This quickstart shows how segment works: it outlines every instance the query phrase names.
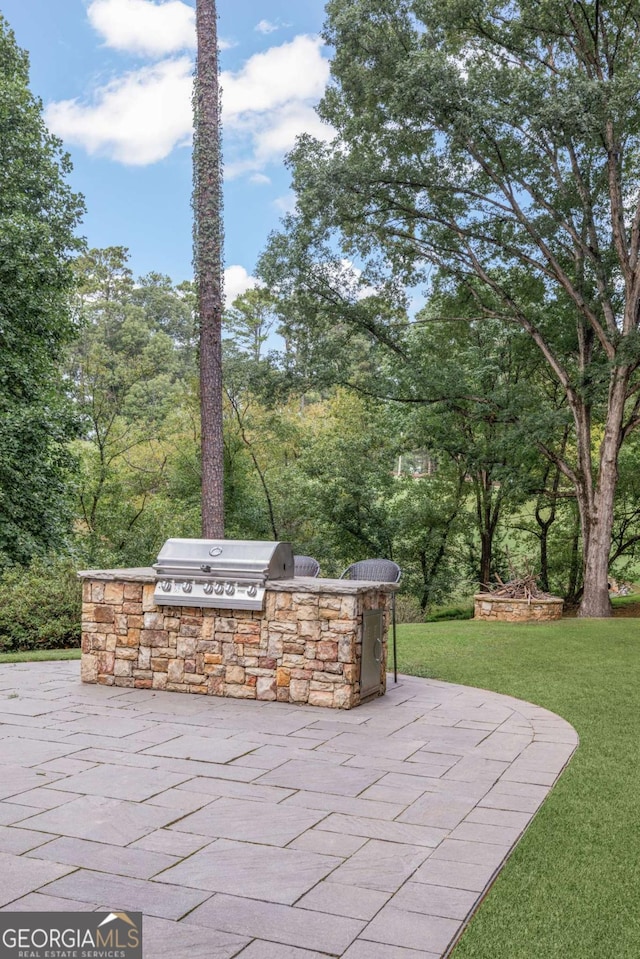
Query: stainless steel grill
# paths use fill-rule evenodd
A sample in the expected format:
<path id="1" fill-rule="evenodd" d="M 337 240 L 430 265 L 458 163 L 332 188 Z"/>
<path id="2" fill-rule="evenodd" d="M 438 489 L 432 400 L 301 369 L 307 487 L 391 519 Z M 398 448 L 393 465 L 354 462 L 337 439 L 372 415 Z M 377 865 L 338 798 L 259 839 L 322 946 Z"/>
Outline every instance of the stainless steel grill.
<path id="1" fill-rule="evenodd" d="M 153 567 L 156 572 L 156 584 L 154 598 L 156 605 L 215 607 L 226 609 L 263 609 L 266 581 L 294 578 L 294 560 L 291 544 L 275 542 L 191 539 L 169 539 L 164 544 Z"/>

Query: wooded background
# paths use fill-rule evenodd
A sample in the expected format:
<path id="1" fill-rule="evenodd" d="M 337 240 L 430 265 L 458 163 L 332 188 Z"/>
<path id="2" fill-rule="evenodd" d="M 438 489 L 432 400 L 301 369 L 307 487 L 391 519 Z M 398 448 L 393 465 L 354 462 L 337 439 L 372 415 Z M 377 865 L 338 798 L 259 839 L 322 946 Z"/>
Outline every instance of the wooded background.
<path id="1" fill-rule="evenodd" d="M 438 604 L 461 601 L 498 576 L 532 569 L 544 589 L 561 595 L 590 615 L 608 615 L 607 577 L 634 578 L 640 535 L 639 469 L 640 370 L 640 19 L 629 4 L 438 2 L 331 0 L 325 35 L 334 48 L 333 80 L 319 109 L 336 133 L 331 144 L 303 136 L 289 160 L 298 205 L 266 247 L 257 270 L 262 284 L 229 305 L 222 318 L 223 458 L 226 537 L 289 540 L 297 553 L 313 554 L 330 577 L 361 557 L 387 556 L 403 567 L 403 616 L 419 618 Z M 29 92 L 27 60 L 0 17 L 0 552 L 3 584 L 36 582 L 38 569 L 49 568 L 68 592 L 73 568 L 149 565 L 167 536 L 200 536 L 202 459 L 200 314 L 195 286 L 162 275 L 132 276 L 125 246 L 89 251 L 76 239 L 83 203 L 65 184 L 70 160 L 42 125 L 41 106 Z"/>

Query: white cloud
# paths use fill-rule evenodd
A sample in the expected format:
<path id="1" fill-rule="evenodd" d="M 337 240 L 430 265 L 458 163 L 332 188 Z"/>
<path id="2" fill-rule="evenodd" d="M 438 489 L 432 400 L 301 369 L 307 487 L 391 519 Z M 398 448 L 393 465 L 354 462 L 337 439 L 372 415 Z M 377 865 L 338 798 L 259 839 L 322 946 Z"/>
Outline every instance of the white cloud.
<path id="1" fill-rule="evenodd" d="M 91 25 L 104 39 L 107 46 L 123 51 L 146 56 L 164 56 L 187 49 L 193 49 L 196 45 L 195 22 L 195 9 L 180 0 L 165 0 L 159 3 L 148 0 L 91 0 L 87 13 Z"/>
<path id="2" fill-rule="evenodd" d="M 272 110 L 231 119 L 230 123 L 225 123 L 224 145 L 225 159 L 225 178 L 229 180 L 264 169 L 270 164 L 279 162 L 294 147 L 297 136 L 307 133 L 321 140 L 331 139 L 333 132 L 332 128 L 322 123 L 311 105 L 291 103 Z"/>
<path id="3" fill-rule="evenodd" d="M 269 34 L 279 29 L 278 25 L 266 19 L 262 19 L 254 28 L 258 32 L 265 34 Z"/>
<path id="4" fill-rule="evenodd" d="M 321 122 L 312 106 L 304 104 L 290 104 L 275 113 L 270 120 L 258 129 L 255 136 L 256 146 L 256 154 L 258 161 L 265 163 L 282 156 L 294 147 L 297 136 L 304 132 L 312 135 L 318 139 L 326 139 L 331 136 L 331 128 Z"/>
<path id="5" fill-rule="evenodd" d="M 255 173 L 249 177 L 251 183 L 259 185 L 268 185 L 272 182 L 270 178 L 266 175 L 262 173 Z"/>
<path id="6" fill-rule="evenodd" d="M 258 285 L 258 281 L 255 277 L 251 276 L 243 266 L 239 265 L 233 265 L 224 270 L 224 286 L 225 302 L 227 306 L 230 306 L 238 296 L 250 289 L 254 288 Z"/>
<path id="7" fill-rule="evenodd" d="M 286 214 L 294 212 L 296 205 L 296 195 L 292 191 L 275 199 L 272 204 L 277 210 L 283 214 Z"/>
<path id="8" fill-rule="evenodd" d="M 89 20 L 94 29 L 103 37 L 106 46 L 120 51 L 148 57 L 162 57 L 185 50 L 196 49 L 195 8 L 179 0 L 101 0 L 91 0 L 87 10 Z M 219 38 L 219 48 L 223 50 L 231 48 L 233 43 Z"/>
<path id="9" fill-rule="evenodd" d="M 230 148 L 225 167 L 227 178 L 233 178 L 244 173 L 262 169 L 271 162 L 278 161 L 294 146 L 296 137 L 305 131 L 321 139 L 329 138 L 333 131 L 321 122 L 312 107 L 323 94 L 329 75 L 329 63 L 322 55 L 322 41 L 318 38 L 302 35 L 289 42 L 253 56 L 237 73 L 224 72 L 221 78 L 225 142 Z"/>
<path id="10" fill-rule="evenodd" d="M 100 154 L 128 165 L 147 165 L 165 158 L 176 146 L 189 143 L 192 126 L 191 113 L 192 63 L 188 57 L 164 61 L 126 74 L 96 91 L 93 103 L 84 104 L 74 99 L 50 104 L 46 111 L 46 122 L 50 129 L 68 143 L 79 144 L 91 154 Z"/>
<path id="11" fill-rule="evenodd" d="M 322 40 L 301 34 L 292 41 L 252 56 L 237 73 L 226 71 L 221 74 L 224 110 L 227 118 L 233 119 L 247 113 L 261 112 L 293 101 L 316 100 L 323 94 L 329 75 L 329 63 L 321 56 Z"/>
<path id="12" fill-rule="evenodd" d="M 284 154 L 293 147 L 297 135 L 308 132 L 323 140 L 331 136 L 332 130 L 320 122 L 312 107 L 324 91 L 329 74 L 329 63 L 322 55 L 322 41 L 317 38 L 302 35 L 289 42 L 252 56 L 238 72 L 224 71 L 221 76 L 225 174 L 229 179 L 242 174 L 259 174 L 272 162 L 280 162 Z M 169 58 L 127 73 L 96 89 L 90 101 L 66 100 L 50 104 L 45 114 L 51 130 L 69 143 L 82 146 L 91 154 L 101 154 L 124 164 L 145 165 L 164 159 L 175 147 L 190 143 L 192 126 L 191 98 L 193 65 L 190 56 Z M 149 5 L 148 0 L 93 0 L 106 3 L 136 2 Z"/>

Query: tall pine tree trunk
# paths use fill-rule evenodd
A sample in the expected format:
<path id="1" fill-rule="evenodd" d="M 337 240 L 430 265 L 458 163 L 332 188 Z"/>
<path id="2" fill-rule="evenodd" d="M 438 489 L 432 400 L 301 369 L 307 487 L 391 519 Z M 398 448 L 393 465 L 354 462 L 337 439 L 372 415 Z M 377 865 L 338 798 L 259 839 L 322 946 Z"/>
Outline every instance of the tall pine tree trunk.
<path id="1" fill-rule="evenodd" d="M 197 60 L 194 99 L 194 263 L 197 283 L 200 332 L 200 384 L 202 483 L 202 531 L 205 538 L 223 538 L 224 532 L 222 338 L 221 330 L 223 301 L 222 278 L 222 180 L 217 23 L 216 0 L 196 0 L 197 41 Z"/>

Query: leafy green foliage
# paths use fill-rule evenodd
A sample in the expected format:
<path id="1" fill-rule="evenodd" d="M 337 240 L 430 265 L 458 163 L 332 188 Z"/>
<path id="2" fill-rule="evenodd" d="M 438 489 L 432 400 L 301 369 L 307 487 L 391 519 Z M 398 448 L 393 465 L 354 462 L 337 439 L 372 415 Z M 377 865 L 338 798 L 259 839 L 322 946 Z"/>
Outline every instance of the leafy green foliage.
<path id="1" fill-rule="evenodd" d="M 228 319 L 225 347 L 225 507 L 227 536 L 242 539 L 283 539 L 320 560 L 323 575 L 338 575 L 354 560 L 385 554 L 402 565 L 408 617 L 415 619 L 474 591 L 480 565 L 483 533 L 490 532 L 493 569 L 505 575 L 507 545 L 512 558 L 536 556 L 545 522 L 549 587 L 575 599 L 579 592 L 581 568 L 576 506 L 565 481 L 556 490 L 534 443 L 567 428 L 567 411 L 549 385 L 527 338 L 516 328 L 474 319 L 468 296 L 442 289 L 415 322 L 395 331 L 397 352 L 379 352 L 360 338 L 361 349 L 341 362 L 352 378 L 347 387 L 309 388 L 310 380 L 291 339 L 280 354 L 264 351 L 267 325 L 281 321 L 272 316 L 273 301 L 266 293 L 240 298 Z M 199 423 L 193 336 L 193 297 L 189 287 L 152 274 L 135 284 L 127 266 L 127 250 L 89 251 L 76 265 L 78 280 L 77 312 L 83 323 L 82 336 L 70 352 L 68 367 L 84 432 L 71 448 L 81 464 L 76 483 L 78 516 L 75 545 L 79 566 L 148 566 L 167 536 L 198 536 L 200 525 Z M 621 501 L 620 530 L 632 558 L 638 524 L 633 509 L 634 460 L 630 446 L 629 466 L 624 470 L 627 507 Z M 408 468 L 417 452 L 435 467 L 427 475 Z M 320 357 L 323 344 L 310 338 L 314 357 Z"/>
<path id="2" fill-rule="evenodd" d="M 531 438 L 571 485 L 579 504 L 585 588 L 581 613 L 600 616 L 609 614 L 606 562 L 610 553 L 618 456 L 623 443 L 640 423 L 638 339 L 640 316 L 640 119 L 636 108 L 640 86 L 640 21 L 633 5 L 593 3 L 426 0 L 329 0 L 325 37 L 335 50 L 331 83 L 319 111 L 336 133 L 330 143 L 302 136 L 290 158 L 298 206 L 262 261 L 264 278 L 287 299 L 298 330 L 308 327 L 319 335 L 333 323 L 342 342 L 374 343 L 420 375 L 397 330 L 412 285 L 473 303 L 475 321 L 520 327 L 543 359 L 546 374 L 562 392 L 572 433 L 568 444 L 564 427 L 550 433 L 528 408 L 520 419 L 523 434 L 533 422 Z M 477 493 L 483 551 L 482 578 L 489 572 L 488 554 L 503 486 L 496 473 Z M 343 377 L 344 350 L 336 362 L 326 354 L 324 367 Z M 439 368 L 422 357 L 423 378 L 438 380 Z M 485 430 L 485 451 L 497 453 Z"/>
<path id="3" fill-rule="evenodd" d="M 415 597 L 409 593 L 397 593 L 395 598 L 396 600 L 396 619 L 397 623 L 419 623 L 424 622 L 425 615 L 419 603 Z"/>
<path id="4" fill-rule="evenodd" d="M 83 207 L 81 197 L 73 194 L 65 180 L 70 168 L 69 158 L 44 126 L 40 102 L 29 92 L 27 55 L 16 46 L 13 34 L 0 14 L 0 530 L 0 567 L 8 562 L 25 562 L 34 554 L 63 545 L 71 520 L 66 487 L 73 464 L 66 443 L 74 428 L 58 366 L 62 350 L 77 331 L 68 303 L 72 286 L 71 255 L 81 245 L 75 233 Z"/>
<path id="5" fill-rule="evenodd" d="M 0 581 L 0 650 L 6 652 L 17 650 L 57 649 L 80 646 L 81 633 L 81 602 L 82 588 L 77 578 L 77 566 L 70 557 L 48 557 L 35 559 L 29 566 L 13 566 L 6 569 Z"/>
<path id="6" fill-rule="evenodd" d="M 128 252 L 117 247 L 90 251 L 75 263 L 79 293 L 76 307 L 82 323 L 81 336 L 68 355 L 69 376 L 73 386 L 83 437 L 73 445 L 80 464 L 77 486 L 79 519 L 77 548 L 86 565 L 148 565 L 168 535 L 196 535 L 199 525 L 199 467 L 197 459 L 197 400 L 195 383 L 192 291 L 187 284 L 175 289 L 168 278 L 153 274 L 134 284 L 127 265 Z"/>
<path id="7" fill-rule="evenodd" d="M 425 617 L 425 622 L 459 621 L 470 620 L 474 618 L 474 608 L 472 602 L 464 605 L 443 605 L 429 611 Z"/>
<path id="8" fill-rule="evenodd" d="M 232 343 L 234 348 L 256 363 L 261 359 L 265 345 L 277 321 L 274 297 L 264 288 L 250 289 L 237 297 L 223 318 L 223 328 L 229 335 L 228 343 Z"/>
<path id="9" fill-rule="evenodd" d="M 351 395 L 338 391 L 332 399 L 309 410 L 298 462 L 299 478 L 299 493 L 304 499 L 306 514 L 304 526 L 305 549 L 299 551 L 312 554 L 330 569 L 339 574 L 338 564 L 348 565 L 353 560 L 376 556 L 393 557 L 392 524 L 389 503 L 393 488 L 394 440 L 387 431 L 382 410 Z"/>

